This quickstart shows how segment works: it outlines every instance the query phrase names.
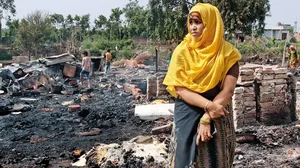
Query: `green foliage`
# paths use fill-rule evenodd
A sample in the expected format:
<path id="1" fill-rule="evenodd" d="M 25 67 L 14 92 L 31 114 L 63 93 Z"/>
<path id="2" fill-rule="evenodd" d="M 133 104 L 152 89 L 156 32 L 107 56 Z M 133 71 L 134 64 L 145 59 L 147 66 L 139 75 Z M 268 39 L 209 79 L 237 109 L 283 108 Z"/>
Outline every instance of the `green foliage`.
<path id="1" fill-rule="evenodd" d="M 94 38 L 89 38 L 83 41 L 82 51 L 83 50 L 88 50 L 91 54 L 92 55 L 103 55 L 103 53 L 105 53 L 107 49 L 111 49 L 113 55 L 119 57 L 116 59 L 123 58 L 129 58 L 133 56 L 132 47 L 133 49 L 133 41 L 129 39 L 123 40 L 112 40 L 104 39 L 102 36 Z M 118 49 L 118 51 L 116 51 L 116 46 Z"/>
<path id="2" fill-rule="evenodd" d="M 292 37 L 291 40 L 292 43 L 297 43 L 297 39 L 294 37 Z"/>
<path id="3" fill-rule="evenodd" d="M 46 14 L 41 11 L 36 11 L 26 16 L 26 18 L 21 21 L 18 31 L 19 36 L 18 39 L 20 41 L 21 47 L 25 50 L 31 49 L 31 48 L 35 49 L 35 53 L 42 45 L 44 45 L 47 40 L 50 36 L 53 29 L 53 27 L 51 24 L 51 20 L 48 14 Z"/>
<path id="4" fill-rule="evenodd" d="M 239 51 L 242 55 L 243 56 L 252 56 L 256 54 L 261 52 L 265 52 L 266 51 L 266 47 L 265 47 L 264 43 L 260 42 L 255 42 L 249 41 L 251 42 L 239 43 L 237 47 Z"/>
<path id="5" fill-rule="evenodd" d="M 11 55 L 7 53 L 1 53 L 0 56 L 0 60 L 11 60 L 12 59 L 12 55 Z"/>
<path id="6" fill-rule="evenodd" d="M 102 55 L 108 48 L 112 49 L 113 55 L 117 57 L 129 58 L 134 56 L 133 49 L 135 47 L 130 39 L 134 36 L 143 36 L 149 38 L 153 41 L 165 42 L 170 40 L 175 41 L 181 41 L 187 33 L 187 16 L 190 8 L 198 2 L 208 2 L 218 7 L 224 21 L 226 31 L 230 33 L 240 29 L 246 34 L 250 34 L 253 27 L 259 35 L 263 31 L 265 17 L 270 9 L 269 0 L 207 0 L 149 0 L 148 7 L 143 7 L 139 5 L 138 0 L 129 0 L 128 4 L 123 9 L 117 8 L 112 9 L 108 18 L 103 15 L 99 15 L 94 21 L 95 27 L 90 27 L 90 14 L 82 15 L 69 15 L 65 17 L 60 14 L 47 15 L 40 11 L 36 11 L 20 21 L 16 20 L 7 22 L 9 30 L 5 35 L 7 40 L 14 48 L 19 47 L 24 50 L 28 50 L 32 53 L 34 50 L 36 52 L 44 46 L 62 46 L 61 49 L 67 48 L 72 52 L 77 52 L 79 47 L 82 45 L 81 49 L 89 50 L 92 55 Z M 2 0 L 0 6 L 0 17 L 1 15 L 1 10 L 10 10 L 14 14 L 13 0 Z M 254 47 L 252 46 L 240 45 L 241 51 L 248 54 L 262 50 L 260 46 Z M 275 41 L 274 44 L 265 44 L 262 48 L 275 46 Z M 155 53 L 153 47 L 150 52 Z M 122 20 L 122 14 L 126 20 Z M 160 56 L 165 57 L 164 53 Z M 116 49 L 117 45 L 118 51 Z"/>
<path id="7" fill-rule="evenodd" d="M 124 58 L 127 59 L 131 59 L 134 55 L 134 53 L 132 49 L 123 49 L 125 50 L 121 50 L 116 54 L 118 55 L 118 59 Z"/>

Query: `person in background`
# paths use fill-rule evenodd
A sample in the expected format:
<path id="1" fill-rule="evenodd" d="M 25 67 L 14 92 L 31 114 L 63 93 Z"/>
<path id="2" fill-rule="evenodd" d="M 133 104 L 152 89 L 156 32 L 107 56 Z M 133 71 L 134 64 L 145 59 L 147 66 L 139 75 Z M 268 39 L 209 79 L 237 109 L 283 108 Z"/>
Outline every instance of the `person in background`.
<path id="1" fill-rule="evenodd" d="M 228 42 L 224 41 L 224 25 L 219 11 L 215 6 L 205 3 L 197 3 L 190 11 L 188 17 L 188 33 L 182 42 L 176 48 L 173 53 L 171 62 L 163 84 L 167 86 L 167 91 L 175 98 L 174 119 L 175 142 L 173 155 L 172 160 L 172 167 L 179 168 L 232 168 L 235 151 L 235 134 L 231 101 L 239 74 L 239 62 L 242 56 L 237 49 Z"/>
<path id="2" fill-rule="evenodd" d="M 297 65 L 297 64 L 299 61 L 299 57 L 297 52 L 295 46 L 291 45 L 290 48 L 289 56 L 290 64 L 290 68 L 295 69 Z"/>
<path id="3" fill-rule="evenodd" d="M 106 63 L 106 73 L 109 73 L 110 72 L 110 68 L 111 64 L 112 56 L 110 52 L 110 49 L 108 49 L 105 55 Z"/>
<path id="4" fill-rule="evenodd" d="M 90 77 L 91 67 L 91 59 L 88 55 L 88 53 L 89 52 L 85 51 L 81 54 L 82 58 L 82 65 L 81 63 L 82 71 L 80 73 L 80 84 L 83 85 L 83 77 L 86 76 L 88 80 L 88 87 L 90 90 L 91 86 L 91 81 Z"/>

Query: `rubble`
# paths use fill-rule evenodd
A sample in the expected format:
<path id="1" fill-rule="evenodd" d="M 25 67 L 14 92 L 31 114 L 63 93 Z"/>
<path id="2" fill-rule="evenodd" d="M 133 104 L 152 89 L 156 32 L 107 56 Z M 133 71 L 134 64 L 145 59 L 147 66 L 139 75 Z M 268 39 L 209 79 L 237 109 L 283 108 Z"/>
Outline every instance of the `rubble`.
<path id="1" fill-rule="evenodd" d="M 67 53 L 59 55 L 55 56 L 52 56 L 40 59 L 39 62 L 46 65 L 47 66 L 59 64 L 68 62 L 72 62 L 76 60 L 75 56 Z"/>
<path id="2" fill-rule="evenodd" d="M 94 149 L 87 157 L 87 165 L 89 166 L 96 165 L 100 167 L 109 167 L 113 166 L 118 167 L 154 167 L 152 168 L 159 167 L 167 167 L 168 163 L 167 157 L 166 148 L 165 144 L 159 142 L 159 140 L 151 137 L 146 137 L 140 136 L 128 141 L 124 141 L 121 145 L 115 144 L 105 145 L 107 144 L 101 144 Z"/>

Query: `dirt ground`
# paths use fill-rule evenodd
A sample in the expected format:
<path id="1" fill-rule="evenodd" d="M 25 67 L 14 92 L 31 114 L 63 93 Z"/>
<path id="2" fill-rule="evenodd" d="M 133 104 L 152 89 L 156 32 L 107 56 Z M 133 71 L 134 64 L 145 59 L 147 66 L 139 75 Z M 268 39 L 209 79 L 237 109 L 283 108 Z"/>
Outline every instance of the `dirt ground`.
<path id="1" fill-rule="evenodd" d="M 25 110 L 19 114 L 12 114 L 0 116 L 0 167 L 71 167 L 70 163 L 76 160 L 74 156 L 74 150 L 81 150 L 86 152 L 99 143 L 120 143 L 131 139 L 139 135 L 150 135 L 151 131 L 155 124 L 152 122 L 144 122 L 133 116 L 135 104 L 140 104 L 144 102 L 143 100 L 135 100 L 134 96 L 124 92 L 123 87 L 123 83 L 137 83 L 142 87 L 148 74 L 154 74 L 153 68 L 137 69 L 124 69 L 124 68 L 107 75 L 97 74 L 93 77 L 93 90 L 88 90 L 83 86 L 81 93 L 71 95 L 53 94 L 46 93 L 41 87 L 39 91 L 29 91 L 25 92 L 21 95 L 12 97 L 2 96 L 0 98 L 2 102 L 30 105 L 30 108 Z M 289 125 L 267 127 L 263 126 L 246 128 L 242 130 L 237 130 L 238 134 L 238 138 L 247 138 L 241 143 L 237 143 L 234 167 L 238 168 L 251 167 L 271 167 L 294 168 L 300 167 L 300 130 L 296 127 L 297 122 Z M 82 110 L 78 111 L 70 111 L 67 106 L 62 105 L 63 102 L 72 100 L 81 106 Z M 141 164 L 129 159 L 127 164 L 123 167 L 143 167 Z M 83 133 L 96 129 L 96 133 L 88 136 Z M 38 99 L 25 101 L 20 99 L 25 97 Z M 81 98 L 86 95 L 89 98 L 81 102 Z"/>

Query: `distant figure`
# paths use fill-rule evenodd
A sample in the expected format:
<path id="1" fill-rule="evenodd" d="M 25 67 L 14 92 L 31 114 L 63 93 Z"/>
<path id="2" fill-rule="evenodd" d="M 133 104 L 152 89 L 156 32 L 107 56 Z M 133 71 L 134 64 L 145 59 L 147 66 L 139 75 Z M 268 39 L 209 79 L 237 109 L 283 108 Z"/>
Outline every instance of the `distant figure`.
<path id="1" fill-rule="evenodd" d="M 290 67 L 293 69 L 295 69 L 299 60 L 299 57 L 296 49 L 295 46 L 291 45 L 290 48 L 289 57 L 290 63 Z"/>
<path id="2" fill-rule="evenodd" d="M 110 68 L 112 57 L 111 52 L 110 54 L 110 49 L 108 49 L 105 55 L 106 63 L 106 73 L 110 72 Z"/>
<path id="3" fill-rule="evenodd" d="M 91 62 L 92 62 L 90 57 L 88 57 L 88 53 L 89 52 L 85 51 L 81 54 L 82 58 L 82 71 L 80 73 L 80 84 L 83 85 L 83 75 L 85 75 L 87 77 L 88 81 L 88 87 L 90 90 L 91 86 L 90 74 L 91 70 Z"/>

